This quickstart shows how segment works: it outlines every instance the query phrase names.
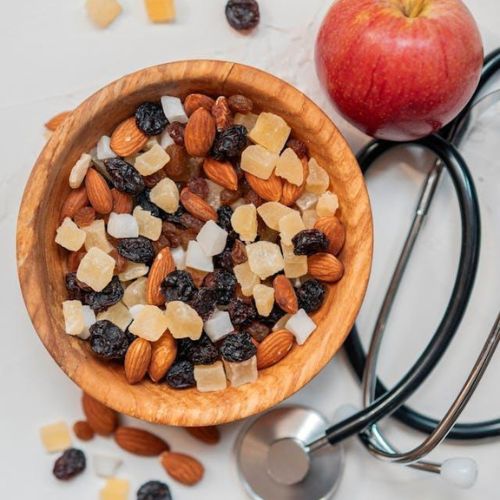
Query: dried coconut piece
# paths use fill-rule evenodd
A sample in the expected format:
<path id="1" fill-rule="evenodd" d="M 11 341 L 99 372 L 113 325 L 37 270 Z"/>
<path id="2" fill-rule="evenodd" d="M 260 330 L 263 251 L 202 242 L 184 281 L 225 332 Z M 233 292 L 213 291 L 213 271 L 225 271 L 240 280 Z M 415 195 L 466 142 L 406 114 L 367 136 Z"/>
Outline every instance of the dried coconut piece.
<path id="1" fill-rule="evenodd" d="M 108 159 L 114 158 L 117 156 L 111 148 L 110 143 L 111 140 L 109 136 L 103 135 L 99 140 L 97 144 L 96 151 L 96 158 L 102 161 Z"/>
<path id="2" fill-rule="evenodd" d="M 59 422 L 46 425 L 40 428 L 40 435 L 42 443 L 46 451 L 50 453 L 63 451 L 71 447 L 72 442 L 69 427 L 65 422 Z"/>
<path id="3" fill-rule="evenodd" d="M 223 360 L 227 377 L 233 387 L 238 387 L 242 385 L 256 381 L 258 376 L 256 356 L 252 356 L 250 359 L 242 362 L 230 362 Z"/>
<path id="4" fill-rule="evenodd" d="M 129 284 L 126 288 L 122 299 L 125 305 L 130 308 L 138 304 L 147 304 L 147 287 L 148 279 L 144 277 L 140 277 Z"/>
<path id="5" fill-rule="evenodd" d="M 69 184 L 72 189 L 76 189 L 81 186 L 89 168 L 92 162 L 92 158 L 90 154 L 83 153 L 79 159 L 72 168 L 69 177 Z"/>
<path id="6" fill-rule="evenodd" d="M 280 248 L 277 244 L 266 241 L 260 241 L 246 246 L 248 261 L 251 271 L 258 275 L 263 280 L 271 276 L 284 269 L 284 260 Z"/>
<path id="7" fill-rule="evenodd" d="M 212 392 L 222 390 L 227 387 L 227 382 L 224 367 L 222 361 L 217 361 L 210 365 L 195 365 L 194 370 L 194 376 L 196 383 L 197 390 L 201 392 Z"/>
<path id="8" fill-rule="evenodd" d="M 128 326 L 129 326 L 133 319 L 131 314 L 126 306 L 121 302 L 119 302 L 109 307 L 106 311 L 102 312 L 97 315 L 97 320 L 107 320 L 111 322 L 120 328 L 120 329 L 125 331 Z"/>
<path id="9" fill-rule="evenodd" d="M 228 233 L 213 221 L 211 220 L 205 223 L 197 235 L 196 240 L 200 245 L 205 255 L 211 257 L 219 254 L 225 249 Z"/>
<path id="10" fill-rule="evenodd" d="M 213 272 L 214 268 L 213 264 L 212 257 L 205 254 L 202 247 L 199 242 L 195 240 L 191 240 L 188 244 L 185 263 L 186 267 L 202 271 Z"/>
<path id="11" fill-rule="evenodd" d="M 118 239 L 123 238 L 135 238 L 139 236 L 139 228 L 137 220 L 133 216 L 129 214 L 120 214 L 112 212 L 109 215 L 107 226 L 107 231 L 109 235 L 113 237 Z"/>
<path id="12" fill-rule="evenodd" d="M 241 169 L 259 178 L 266 180 L 272 175 L 279 157 L 277 153 L 269 151 L 260 145 L 251 145 L 244 150 L 241 156 Z"/>
<path id="13" fill-rule="evenodd" d="M 162 169 L 170 160 L 169 154 L 157 143 L 156 143 L 147 151 L 136 157 L 134 166 L 141 175 L 145 176 L 149 176 Z"/>
<path id="14" fill-rule="evenodd" d="M 106 233 L 105 222 L 101 219 L 97 219 L 89 225 L 82 228 L 82 230 L 86 232 L 85 247 L 87 251 L 92 247 L 96 247 L 107 253 L 111 252 L 114 247 L 110 243 L 107 238 Z"/>
<path id="15" fill-rule="evenodd" d="M 177 270 L 184 270 L 186 266 L 186 253 L 184 249 L 180 246 L 179 247 L 171 249 L 171 255 L 174 261 Z"/>
<path id="16" fill-rule="evenodd" d="M 168 327 L 168 321 L 163 311 L 159 307 L 152 305 L 144 305 L 135 317 L 129 327 L 130 332 L 135 335 L 149 341 L 154 341 L 158 340 Z"/>
<path id="17" fill-rule="evenodd" d="M 67 300 L 62 303 L 63 315 L 65 323 L 65 332 L 70 335 L 79 336 L 83 332 L 85 327 L 85 323 L 83 313 L 83 306 L 80 300 Z"/>
<path id="18" fill-rule="evenodd" d="M 308 316 L 304 309 L 299 309 L 298 312 L 291 316 L 285 325 L 285 328 L 291 332 L 295 337 L 298 345 L 304 344 L 311 334 L 316 329 L 316 325 L 312 319 Z"/>
<path id="19" fill-rule="evenodd" d="M 278 176 L 288 180 L 292 184 L 298 186 L 302 185 L 304 178 L 304 168 L 301 161 L 293 149 L 287 148 L 281 154 L 277 162 L 275 173 Z"/>
<path id="20" fill-rule="evenodd" d="M 160 237 L 162 230 L 162 220 L 159 218 L 152 215 L 149 211 L 145 210 L 139 205 L 134 208 L 133 215 L 138 225 L 138 234 L 147 238 L 153 241 L 157 241 Z"/>
<path id="21" fill-rule="evenodd" d="M 122 465 L 123 461 L 119 458 L 107 455 L 97 454 L 92 455 L 92 460 L 95 473 L 98 477 L 105 478 L 113 477 L 116 473 L 119 467 Z"/>
<path id="22" fill-rule="evenodd" d="M 256 285 L 260 284 L 260 279 L 258 275 L 253 272 L 250 268 L 249 261 L 244 262 L 244 263 L 234 266 L 233 270 L 236 278 L 241 287 L 242 294 L 248 297 L 252 296 L 254 288 Z"/>
<path id="23" fill-rule="evenodd" d="M 260 284 L 256 284 L 253 289 L 253 295 L 255 302 L 256 307 L 258 312 L 260 316 L 266 317 L 270 314 L 274 305 L 275 297 L 274 288 L 266 285 Z"/>
<path id="24" fill-rule="evenodd" d="M 206 182 L 207 182 L 209 191 L 206 200 L 209 205 L 216 210 L 221 206 L 221 202 L 220 197 L 221 193 L 224 189 L 223 187 L 216 183 L 207 179 Z"/>
<path id="25" fill-rule="evenodd" d="M 170 135 L 167 129 L 165 129 L 162 133 L 160 137 L 159 143 L 162 148 L 165 149 L 174 144 L 174 141 Z"/>
<path id="26" fill-rule="evenodd" d="M 258 117 L 256 124 L 249 133 L 248 136 L 252 141 L 264 147 L 271 152 L 278 153 L 282 151 L 289 136 L 291 131 L 291 129 L 285 121 L 284 119 L 277 115 L 267 112 L 262 112 Z"/>
<path id="27" fill-rule="evenodd" d="M 86 0 L 86 7 L 88 15 L 95 25 L 101 28 L 105 28 L 109 26 L 121 12 L 122 8 L 117 0 Z"/>
<path id="28" fill-rule="evenodd" d="M 198 340 L 201 336 L 203 328 L 203 320 L 193 308 L 184 302 L 178 301 L 174 301 L 167 303 L 165 315 L 167 322 L 167 328 L 175 339 L 184 338 L 189 338 L 193 340 Z"/>
<path id="29" fill-rule="evenodd" d="M 308 192 L 305 192 L 297 199 L 296 204 L 301 211 L 303 212 L 307 210 L 312 209 L 314 208 L 318 200 L 318 196 L 316 194 Z"/>
<path id="30" fill-rule="evenodd" d="M 249 131 L 253 129 L 257 121 L 258 117 L 258 115 L 251 113 L 244 114 L 240 113 L 236 113 L 234 117 L 233 123 L 236 125 L 242 125 Z"/>
<path id="31" fill-rule="evenodd" d="M 312 229 L 318 219 L 318 215 L 315 209 L 308 209 L 310 210 L 305 210 L 302 215 L 302 219 L 305 227 L 307 229 Z"/>
<path id="32" fill-rule="evenodd" d="M 310 158 L 308 164 L 309 168 L 309 172 L 308 176 L 306 180 L 306 191 L 319 195 L 325 192 L 328 188 L 330 183 L 330 179 L 328 174 L 318 163 L 315 158 Z"/>
<path id="33" fill-rule="evenodd" d="M 231 217 L 231 224 L 233 228 L 239 235 L 241 240 L 245 242 L 253 242 L 257 235 L 258 224 L 257 223 L 257 211 L 255 206 L 251 203 L 237 207 Z"/>
<path id="34" fill-rule="evenodd" d="M 172 96 L 162 96 L 161 99 L 161 104 L 165 115 L 170 123 L 174 122 L 178 122 L 184 124 L 188 122 L 188 119 L 181 101 L 178 97 Z M 156 0 L 165 3 L 169 0 Z"/>
<path id="35" fill-rule="evenodd" d="M 292 244 L 292 239 L 296 234 L 305 229 L 304 223 L 298 211 L 294 211 L 282 217 L 279 221 L 279 229 L 280 233 L 281 241 L 286 244 Z"/>
<path id="36" fill-rule="evenodd" d="M 216 310 L 212 315 L 204 324 L 204 331 L 214 343 L 220 340 L 230 333 L 234 332 L 235 329 L 232 323 L 228 312 L 219 310 Z"/>
<path id="37" fill-rule="evenodd" d="M 124 270 L 118 275 L 120 281 L 124 282 L 133 280 L 147 274 L 149 270 L 148 266 L 142 263 L 136 263 L 128 261 L 126 266 Z"/>
<path id="38" fill-rule="evenodd" d="M 55 242 L 68 250 L 73 251 L 77 251 L 84 245 L 86 237 L 86 232 L 82 230 L 67 216 L 63 221 L 61 225 L 57 228 L 56 233 Z"/>
<path id="39" fill-rule="evenodd" d="M 150 192 L 150 200 L 167 213 L 173 213 L 179 208 L 179 191 L 175 182 L 169 178 L 164 178 L 153 187 Z"/>
<path id="40" fill-rule="evenodd" d="M 86 341 L 90 336 L 90 328 L 96 321 L 96 317 L 95 313 L 91 308 L 91 307 L 87 305 L 82 305 L 82 311 L 84 323 L 84 328 L 82 332 L 78 337 Z"/>
<path id="41" fill-rule="evenodd" d="M 128 500 L 129 494 L 130 485 L 129 481 L 125 479 L 120 479 L 115 477 L 107 479 L 104 487 L 100 491 L 99 500 Z"/>
<path id="42" fill-rule="evenodd" d="M 89 286 L 95 291 L 100 292 L 111 282 L 116 262 L 111 256 L 96 247 L 91 247 L 81 260 L 77 272 L 77 279 Z"/>
<path id="43" fill-rule="evenodd" d="M 293 213 L 295 210 L 282 204 L 278 202 L 266 202 L 258 207 L 257 211 L 259 215 L 264 221 L 267 226 L 275 231 L 279 231 L 279 223 L 280 219 L 286 215 Z"/>
<path id="44" fill-rule="evenodd" d="M 320 195 L 316 207 L 316 212 L 318 217 L 322 217 L 334 215 L 339 207 L 339 203 L 337 195 L 328 191 Z"/>

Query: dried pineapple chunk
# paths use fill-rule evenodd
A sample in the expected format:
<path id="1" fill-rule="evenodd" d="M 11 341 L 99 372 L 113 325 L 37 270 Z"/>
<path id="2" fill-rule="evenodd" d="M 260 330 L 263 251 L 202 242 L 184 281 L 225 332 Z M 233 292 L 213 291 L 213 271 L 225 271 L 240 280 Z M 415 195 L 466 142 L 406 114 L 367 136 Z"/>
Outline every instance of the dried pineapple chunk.
<path id="1" fill-rule="evenodd" d="M 82 230 L 67 216 L 62 223 L 57 229 L 56 234 L 55 242 L 68 250 L 72 251 L 76 251 L 80 249 L 83 245 L 85 241 L 86 237 L 86 232 Z"/>
<path id="2" fill-rule="evenodd" d="M 71 447 L 71 437 L 68 426 L 65 422 L 56 422 L 58 423 L 49 424 L 40 428 L 40 436 L 45 450 L 50 453 L 63 451 Z"/>
<path id="3" fill-rule="evenodd" d="M 258 213 L 268 227 L 276 231 L 280 230 L 279 226 L 279 222 L 281 218 L 292 213 L 296 211 L 278 202 L 266 202 L 257 208 Z"/>
<path id="4" fill-rule="evenodd" d="M 95 291 L 100 292 L 111 282 L 115 266 L 115 259 L 97 247 L 91 247 L 82 259 L 77 270 L 77 279 L 88 285 Z"/>
<path id="5" fill-rule="evenodd" d="M 240 285 L 241 289 L 243 295 L 248 297 L 252 295 L 255 286 L 260 284 L 260 279 L 250 268 L 248 261 L 244 262 L 244 263 L 234 266 L 233 270 L 237 280 Z"/>
<path id="6" fill-rule="evenodd" d="M 292 184 L 298 186 L 302 185 L 304 178 L 304 168 L 301 161 L 292 148 L 286 148 L 278 159 L 276 167 L 275 174 L 287 180 Z"/>
<path id="7" fill-rule="evenodd" d="M 244 114 L 240 113 L 236 113 L 234 117 L 233 123 L 236 125 L 243 125 L 247 130 L 248 131 L 252 130 L 256 123 L 258 118 L 258 115 L 251 113 Z"/>
<path id="8" fill-rule="evenodd" d="M 279 157 L 277 153 L 272 152 L 259 145 L 251 145 L 244 150 L 241 156 L 241 169 L 259 178 L 266 180 L 271 176 L 275 167 Z"/>
<path id="9" fill-rule="evenodd" d="M 105 28 L 111 24 L 117 16 L 121 13 L 122 9 L 121 5 L 119 4 L 117 0 L 87 0 L 86 5 L 87 12 L 91 20 L 100 28 Z"/>
<path id="10" fill-rule="evenodd" d="M 134 166 L 141 175 L 147 176 L 151 175 L 160 170 L 170 161 L 170 155 L 158 144 L 154 144 L 150 149 L 136 158 Z"/>
<path id="11" fill-rule="evenodd" d="M 111 252 L 113 249 L 113 247 L 108 240 L 106 234 L 105 222 L 101 219 L 97 219 L 87 226 L 85 226 L 81 229 L 86 232 L 85 247 L 87 251 L 92 247 L 96 247 L 107 253 Z"/>
<path id="12" fill-rule="evenodd" d="M 305 227 L 306 229 L 310 229 L 314 228 L 314 226 L 318 218 L 318 215 L 315 209 L 308 209 L 310 210 L 305 210 L 302 215 L 302 219 Z"/>
<path id="13" fill-rule="evenodd" d="M 150 196 L 150 200 L 159 207 L 168 213 L 173 213 L 179 208 L 179 191 L 175 182 L 169 178 L 163 179 L 151 189 Z"/>
<path id="14" fill-rule="evenodd" d="M 129 308 L 133 307 L 134 305 L 147 304 L 147 287 L 148 279 L 145 277 L 140 277 L 128 285 L 124 292 L 123 299 L 124 304 Z"/>
<path id="15" fill-rule="evenodd" d="M 127 330 L 126 329 L 132 321 L 133 318 L 128 309 L 122 302 L 119 302 L 109 307 L 107 310 L 102 312 L 97 315 L 97 320 L 107 320 L 111 322 L 123 330 Z"/>
<path id="16" fill-rule="evenodd" d="M 257 235 L 257 213 L 255 205 L 250 203 L 237 207 L 231 217 L 231 223 L 234 230 L 239 234 L 242 241 L 249 242 L 253 242 Z"/>
<path id="17" fill-rule="evenodd" d="M 258 116 L 256 124 L 249 133 L 248 136 L 252 141 L 264 147 L 271 152 L 278 153 L 282 150 L 290 134 L 291 129 L 287 124 L 284 119 L 279 116 L 272 113 L 264 112 Z"/>
<path id="18" fill-rule="evenodd" d="M 316 207 L 316 212 L 319 218 L 320 217 L 330 216 L 335 214 L 339 206 L 338 197 L 334 194 L 328 191 L 320 195 Z"/>
<path id="19" fill-rule="evenodd" d="M 328 174 L 318 163 L 314 158 L 310 158 L 308 164 L 309 168 L 309 172 L 308 176 L 306 180 L 306 191 L 319 195 L 325 192 L 328 188 L 330 183 L 330 179 Z"/>
<path id="20" fill-rule="evenodd" d="M 247 251 L 248 261 L 251 271 L 258 275 L 263 280 L 271 276 L 284 269 L 284 260 L 280 248 L 277 244 L 266 241 L 260 241 L 246 246 Z"/>
<path id="21" fill-rule="evenodd" d="M 131 333 L 149 341 L 154 341 L 158 340 L 168 327 L 167 323 L 167 319 L 163 311 L 159 307 L 152 305 L 143 305 L 128 328 Z"/>
<path id="22" fill-rule="evenodd" d="M 291 240 L 296 234 L 305 229 L 304 223 L 298 211 L 292 211 L 292 212 L 284 216 L 278 221 L 281 239 L 283 243 L 291 244 Z"/>
<path id="23" fill-rule="evenodd" d="M 159 218 L 152 215 L 149 211 L 145 210 L 139 205 L 135 207 L 133 212 L 133 216 L 136 220 L 138 225 L 139 231 L 139 235 L 143 236 L 153 241 L 157 241 L 161 235 L 162 229 L 162 220 Z"/>
<path id="24" fill-rule="evenodd" d="M 267 317 L 271 313 L 274 303 L 275 298 L 274 288 L 266 285 L 258 284 L 253 289 L 253 295 L 255 302 L 256 307 L 258 312 L 260 316 Z"/>
<path id="25" fill-rule="evenodd" d="M 189 338 L 193 340 L 198 340 L 202 334 L 203 326 L 203 320 L 193 308 L 184 302 L 178 301 L 172 301 L 167 304 L 165 315 L 167 322 L 167 328 L 175 339 L 184 338 Z"/>

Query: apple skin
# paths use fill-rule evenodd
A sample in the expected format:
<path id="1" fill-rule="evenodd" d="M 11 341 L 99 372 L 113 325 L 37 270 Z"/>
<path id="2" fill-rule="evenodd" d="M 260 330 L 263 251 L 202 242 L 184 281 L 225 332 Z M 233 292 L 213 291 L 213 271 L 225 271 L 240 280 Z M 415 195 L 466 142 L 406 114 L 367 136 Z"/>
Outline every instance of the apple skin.
<path id="1" fill-rule="evenodd" d="M 480 33 L 473 17 L 460 0 L 337 0 L 330 9 L 321 26 L 316 42 L 316 68 L 319 77 L 337 109 L 347 120 L 367 134 L 377 138 L 398 141 L 415 140 L 436 131 L 454 119 L 473 95 L 479 81 L 483 60 L 483 48 Z M 413 18 L 404 14 L 413 9 Z"/>

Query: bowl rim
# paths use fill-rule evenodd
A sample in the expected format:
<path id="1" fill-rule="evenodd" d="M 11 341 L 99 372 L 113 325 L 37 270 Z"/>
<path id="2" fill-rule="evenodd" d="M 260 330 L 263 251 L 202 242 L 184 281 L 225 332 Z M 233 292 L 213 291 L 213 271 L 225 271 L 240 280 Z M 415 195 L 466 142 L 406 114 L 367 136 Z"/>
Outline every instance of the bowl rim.
<path id="1" fill-rule="evenodd" d="M 307 96 L 290 84 L 262 70 L 239 63 L 207 59 L 190 60 L 170 62 L 141 69 L 117 79 L 95 92 L 72 111 L 68 119 L 54 132 L 37 159 L 25 187 L 18 215 L 16 241 L 18 276 L 24 301 L 36 333 L 53 358 L 66 374 L 83 390 L 103 403 L 119 412 L 151 422 L 171 425 L 194 426 L 221 424 L 241 419 L 266 410 L 288 398 L 313 379 L 337 352 L 350 332 L 360 308 L 367 289 L 373 254 L 373 226 L 371 208 L 366 186 L 352 150 L 331 119 Z M 331 346 L 327 345 L 320 362 L 308 368 L 308 372 L 296 377 L 293 382 L 270 393 L 266 388 L 262 397 L 254 397 L 250 388 L 258 382 L 235 388 L 226 389 L 222 394 L 229 390 L 237 393 L 238 408 L 234 412 L 208 411 L 208 415 L 200 411 L 193 411 L 185 407 L 157 410 L 138 404 L 134 395 L 124 395 L 122 390 L 118 391 L 110 390 L 110 386 L 99 388 L 97 382 L 98 374 L 90 381 L 88 372 L 69 356 L 63 356 L 53 342 L 49 342 L 48 320 L 50 316 L 43 304 L 45 284 L 35 278 L 42 266 L 28 260 L 37 253 L 37 210 L 33 214 L 33 200 L 40 200 L 41 191 L 36 184 L 42 182 L 42 172 L 63 147 L 65 138 L 75 128 L 82 127 L 81 120 L 94 106 L 99 107 L 104 102 L 111 103 L 126 88 L 127 94 L 141 92 L 141 83 L 146 75 L 159 84 L 161 77 L 170 74 L 184 75 L 187 69 L 202 64 L 206 71 L 212 70 L 223 76 L 221 94 L 230 78 L 241 78 L 241 72 L 249 82 L 256 78 L 270 86 L 278 85 L 300 101 L 297 106 L 318 113 L 333 141 L 333 136 L 354 157 L 352 177 L 359 183 L 360 209 L 365 226 L 363 254 L 358 263 L 360 271 L 355 294 L 351 297 L 353 302 L 346 322 L 348 326 Z M 131 391 L 138 386 L 130 386 Z"/>

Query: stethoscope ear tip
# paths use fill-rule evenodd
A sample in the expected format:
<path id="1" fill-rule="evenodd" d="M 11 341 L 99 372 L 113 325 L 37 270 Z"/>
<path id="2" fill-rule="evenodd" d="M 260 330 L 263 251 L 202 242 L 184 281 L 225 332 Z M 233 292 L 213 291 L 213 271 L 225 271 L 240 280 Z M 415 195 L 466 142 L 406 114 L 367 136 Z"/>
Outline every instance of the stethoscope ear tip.
<path id="1" fill-rule="evenodd" d="M 441 477 L 449 483 L 459 488 L 466 489 L 471 488 L 476 482 L 478 474 L 478 467 L 476 461 L 471 458 L 465 457 L 458 457 L 452 458 L 446 460 L 442 463 L 440 473 Z"/>

